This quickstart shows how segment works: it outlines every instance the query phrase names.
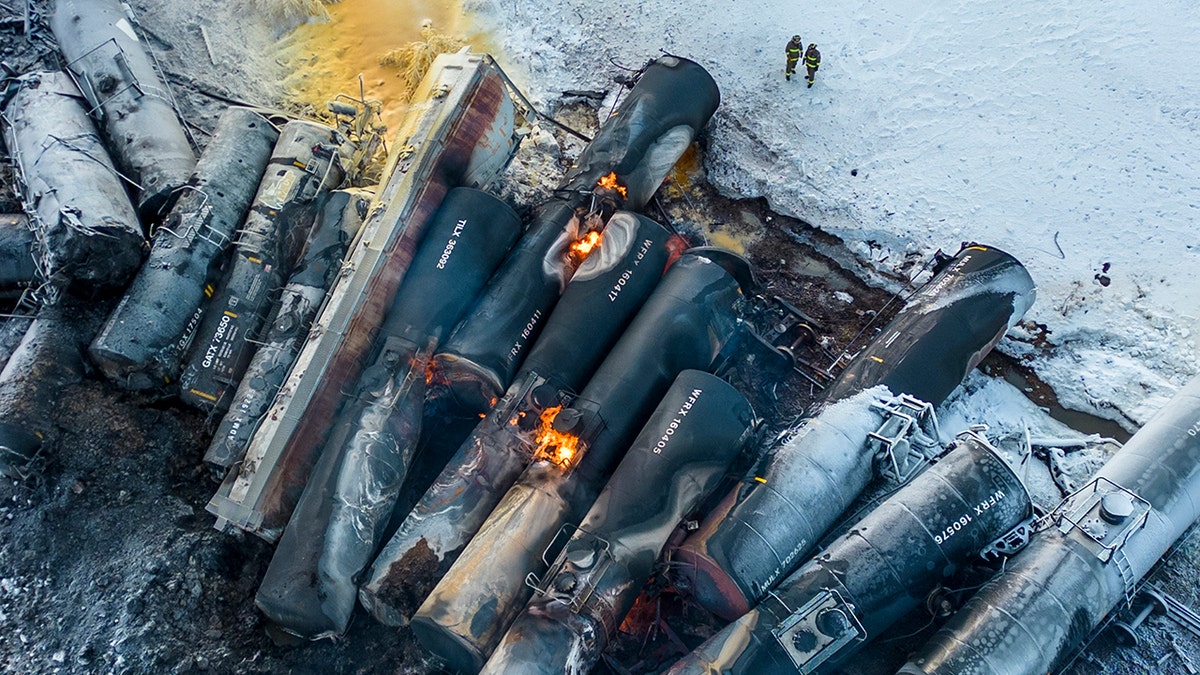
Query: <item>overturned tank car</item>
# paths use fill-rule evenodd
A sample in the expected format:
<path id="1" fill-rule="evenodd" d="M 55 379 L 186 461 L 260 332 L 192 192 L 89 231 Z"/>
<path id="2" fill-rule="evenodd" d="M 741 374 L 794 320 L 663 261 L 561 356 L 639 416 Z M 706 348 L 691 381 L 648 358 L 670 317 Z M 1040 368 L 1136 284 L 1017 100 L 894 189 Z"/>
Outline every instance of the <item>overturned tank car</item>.
<path id="1" fill-rule="evenodd" d="M 191 345 L 217 283 L 222 263 L 235 231 L 245 218 L 279 133 L 262 115 L 248 109 L 235 107 L 225 110 L 188 183 L 178 189 L 181 193 L 154 236 L 149 257 L 89 348 L 91 359 L 107 377 L 132 390 L 162 387 L 177 382 L 183 356 Z"/>
<path id="2" fill-rule="evenodd" d="M 396 294 L 433 215 L 450 188 L 457 186 L 480 186 L 489 182 L 505 167 L 515 147 L 514 108 L 498 69 L 476 53 L 440 54 L 418 88 L 410 112 L 398 130 L 384 172 L 385 179 L 370 208 L 358 240 L 347 256 L 344 274 L 337 278 L 288 376 L 247 446 L 246 459 L 231 472 L 207 507 L 218 517 L 217 528 L 235 526 L 274 542 L 279 537 L 310 475 L 345 391 L 355 386 L 369 357 L 374 335 Z"/>
<path id="3" fill-rule="evenodd" d="M 1044 521 L 1045 527 L 1034 535 L 1027 547 L 1010 560 L 1002 572 L 977 592 L 899 672 L 903 675 L 930 675 L 1037 674 L 1055 671 L 1112 610 L 1130 602 L 1137 583 L 1177 539 L 1200 517 L 1200 377 L 1187 384 L 1097 472 L 1093 480 L 1068 497 Z"/>
<path id="4" fill-rule="evenodd" d="M 482 191 L 462 187 L 451 190 L 429 226 L 429 235 L 416 254 L 409 271 L 378 332 L 371 359 L 356 388 L 340 410 L 318 464 L 285 531 L 256 598 L 257 605 L 279 628 L 303 637 L 316 638 L 344 633 L 357 599 L 357 578 L 372 559 L 409 467 L 420 436 L 427 371 L 432 353 L 470 306 L 519 233 L 520 219 L 502 201 Z"/>
<path id="5" fill-rule="evenodd" d="M 490 515 L 455 562 L 409 622 L 420 642 L 461 671 L 478 671 L 532 592 L 524 583 L 525 573 L 541 574 L 545 567 L 544 555 L 562 524 L 578 520 L 594 501 L 606 479 L 676 376 L 685 369 L 713 369 L 719 365 L 737 335 L 744 287 L 753 285 L 748 262 L 726 250 L 692 249 L 675 262 L 583 391 L 568 406 L 547 417 L 534 459 Z"/>
<path id="6" fill-rule="evenodd" d="M 907 302 L 904 308 L 841 374 L 806 418 L 771 447 L 748 479 L 728 493 L 693 534 L 672 555 L 681 586 L 688 587 L 702 605 L 727 621 L 741 616 L 802 561 L 822 535 L 850 505 L 878 470 L 902 481 L 925 464 L 921 446 L 937 447 L 932 412 L 1024 313 L 1035 298 L 1033 283 L 1023 265 L 1005 252 L 989 247 L 968 245 Z"/>
<path id="7" fill-rule="evenodd" d="M 450 393 L 459 404 L 476 413 L 484 412 L 501 397 L 578 265 L 598 239 L 609 217 L 617 210 L 639 211 L 644 208 L 670 171 L 710 119 L 720 102 L 719 90 L 710 74 L 694 61 L 666 55 L 649 63 L 614 113 L 601 126 L 556 191 L 558 198 L 542 208 L 527 238 L 501 270 L 474 311 L 435 358 L 435 389 Z M 555 236 L 559 229 L 569 237 Z"/>
<path id="8" fill-rule="evenodd" d="M 670 669 L 671 675 L 790 673 L 835 673 L 856 650 L 922 603 L 939 582 L 978 556 L 986 547 L 1032 517 L 1032 503 L 1020 478 L 988 442 L 973 432 L 963 432 L 946 456 L 895 493 L 775 588 L 757 606 L 712 637 Z"/>
<path id="9" fill-rule="evenodd" d="M 504 397 L 481 419 L 376 558 L 359 592 L 363 604 L 379 621 L 392 625 L 405 624 L 527 465 L 534 460 L 544 418 L 567 405 L 587 381 L 660 280 L 669 259 L 668 244 L 672 239 L 666 229 L 646 217 L 619 211 L 611 217 L 598 249 L 591 252 L 571 281 Z"/>
<path id="10" fill-rule="evenodd" d="M 743 395 L 724 381 L 703 371 L 685 370 L 677 378 L 616 469 L 611 478 L 550 569 L 542 577 L 531 601 L 509 628 L 482 673 L 583 674 L 591 672 L 652 573 L 670 534 L 724 475 L 728 466 L 756 426 L 753 411 Z"/>

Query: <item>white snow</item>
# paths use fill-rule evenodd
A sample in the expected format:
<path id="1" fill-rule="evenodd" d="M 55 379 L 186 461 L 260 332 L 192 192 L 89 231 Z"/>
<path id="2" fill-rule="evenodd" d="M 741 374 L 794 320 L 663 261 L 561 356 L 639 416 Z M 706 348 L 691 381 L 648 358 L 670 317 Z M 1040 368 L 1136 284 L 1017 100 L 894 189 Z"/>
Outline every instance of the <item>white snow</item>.
<path id="1" fill-rule="evenodd" d="M 787 0 L 675 0 L 637 1 L 524 0 L 502 3 L 467 0 L 466 5 L 500 48 L 499 60 L 537 102 L 552 102 L 563 89 L 612 89 L 613 62 L 637 68 L 663 50 L 694 59 L 711 71 L 724 96 L 710 129 L 709 177 L 722 192 L 733 197 L 766 197 L 773 208 L 842 238 L 855 267 L 915 269 L 937 248 L 952 253 L 968 239 L 1005 249 L 1026 264 L 1039 288 L 1029 321 L 1000 347 L 1029 358 L 1038 375 L 1054 387 L 1065 405 L 1134 425 L 1143 423 L 1197 370 L 1194 337 L 1200 325 L 1195 279 L 1200 278 L 1200 253 L 1194 233 L 1200 217 L 1200 68 L 1195 67 L 1200 6 L 1192 0 L 1165 0 L 1155 3 L 1020 0 L 840 1 L 801 4 Z M 784 45 L 794 32 L 819 45 L 823 57 L 814 88 L 806 89 L 802 75 L 784 82 Z M 1043 332 L 1049 347 L 1031 344 Z"/>

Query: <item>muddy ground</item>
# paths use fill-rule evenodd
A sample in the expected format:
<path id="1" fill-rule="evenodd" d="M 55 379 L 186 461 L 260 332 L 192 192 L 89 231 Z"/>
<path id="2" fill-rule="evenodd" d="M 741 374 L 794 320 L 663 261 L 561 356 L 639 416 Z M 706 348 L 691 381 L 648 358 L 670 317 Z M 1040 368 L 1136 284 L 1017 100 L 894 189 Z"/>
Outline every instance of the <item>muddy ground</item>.
<path id="1" fill-rule="evenodd" d="M 219 481 L 201 462 L 214 422 L 170 397 L 128 393 L 106 382 L 90 369 L 79 383 L 64 387 L 45 409 L 54 424 L 30 476 L 0 483 L 0 668 L 9 673 L 441 673 L 407 630 L 380 626 L 360 611 L 344 640 L 280 646 L 269 640 L 252 598 L 271 556 L 271 547 L 255 537 L 218 534 L 204 508 Z M 800 345 L 817 370 L 829 366 L 829 355 L 862 347 L 903 301 L 893 292 L 867 286 L 815 250 L 841 245 L 801 222 L 770 212 L 762 201 L 734 202 L 720 197 L 703 181 L 703 138 L 697 155 L 682 164 L 648 211 L 701 243 L 751 241 L 745 252 L 756 267 L 764 296 L 779 296 L 806 313 L 823 338 L 821 346 Z M 231 58 L 219 48 L 239 40 L 270 39 L 270 30 L 247 21 L 235 28 L 197 5 L 150 0 L 133 3 L 201 146 L 227 99 L 288 108 L 276 87 L 255 85 L 262 63 Z M 653 673 L 712 633 L 717 623 L 666 584 L 652 584 L 599 673 Z M 1106 633 L 1068 671 L 1072 673 L 1188 672 L 1184 660 L 1200 653 L 1196 637 L 1156 614 L 1140 630 L 1140 647 L 1122 647 Z M 782 427 L 805 407 L 815 390 L 810 380 L 784 367 L 772 369 L 768 351 L 747 349 L 733 377 L 772 428 Z M 546 132 L 525 143 L 501 194 L 527 211 L 582 146 L 574 138 Z M 56 66 L 48 29 L 24 35 L 23 5 L 15 0 L 0 0 L 0 59 L 10 74 Z M 933 627 L 931 616 L 919 612 L 854 665 L 854 673 L 890 673 Z M 1155 582 L 1187 604 L 1197 606 L 1199 544 L 1189 538 L 1154 574 Z M 86 342 L 116 303 L 116 298 L 64 300 L 81 342 Z M 551 112 L 586 132 L 596 128 L 594 100 L 565 96 Z M 411 503 L 439 468 L 435 459 L 424 457 L 404 496 Z M 0 212 L 17 210 L 7 156 L 0 163 Z M 995 354 L 983 366 L 987 373 L 1029 375 L 1011 360 Z M 1053 392 L 1030 379 L 1030 392 L 1041 406 L 1053 407 Z M 218 46 L 217 56 L 197 38 L 202 24 Z M 6 319 L 1 331 L 17 335 L 27 319 Z M 947 241 L 947 252 L 956 252 L 959 242 Z"/>

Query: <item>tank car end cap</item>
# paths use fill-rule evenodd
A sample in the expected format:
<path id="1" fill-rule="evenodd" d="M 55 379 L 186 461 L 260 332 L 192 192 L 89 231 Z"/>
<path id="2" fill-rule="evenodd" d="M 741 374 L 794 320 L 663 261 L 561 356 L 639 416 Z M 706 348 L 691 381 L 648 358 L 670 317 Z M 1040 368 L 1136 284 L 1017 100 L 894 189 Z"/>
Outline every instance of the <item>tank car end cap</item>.
<path id="1" fill-rule="evenodd" d="M 681 589 L 690 592 L 699 604 L 717 616 L 727 621 L 734 620 L 750 611 L 751 604 L 735 582 L 710 555 L 689 546 L 684 546 L 674 550 L 672 554 L 673 565 L 676 569 L 677 584 Z"/>
<path id="2" fill-rule="evenodd" d="M 483 667 L 485 660 L 477 645 L 428 617 L 418 614 L 411 619 L 410 627 L 422 646 L 445 661 L 451 671 L 463 673 L 478 673 Z"/>

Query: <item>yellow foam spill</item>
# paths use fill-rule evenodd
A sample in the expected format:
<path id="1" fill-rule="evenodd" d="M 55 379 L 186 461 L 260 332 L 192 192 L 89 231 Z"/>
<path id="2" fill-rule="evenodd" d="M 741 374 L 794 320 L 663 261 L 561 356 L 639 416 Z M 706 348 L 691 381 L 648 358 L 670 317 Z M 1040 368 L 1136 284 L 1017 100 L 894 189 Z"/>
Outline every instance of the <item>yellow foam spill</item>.
<path id="1" fill-rule="evenodd" d="M 325 6 L 329 20 L 302 24 L 280 41 L 279 60 L 292 71 L 283 84 L 294 100 L 323 114 L 326 102 L 341 94 L 359 97 L 359 74 L 366 98 L 380 100 L 383 105 L 383 121 L 393 131 L 401 119 L 409 96 L 425 71 L 419 69 L 424 53 L 430 62 L 438 51 L 456 51 L 462 44 L 482 42 L 480 35 L 463 35 L 467 21 L 462 13 L 460 0 L 343 0 Z M 256 0 L 260 2 L 298 3 L 306 0 Z M 421 58 L 404 59 L 404 53 Z M 474 49 L 479 52 L 483 48 L 474 43 Z"/>

